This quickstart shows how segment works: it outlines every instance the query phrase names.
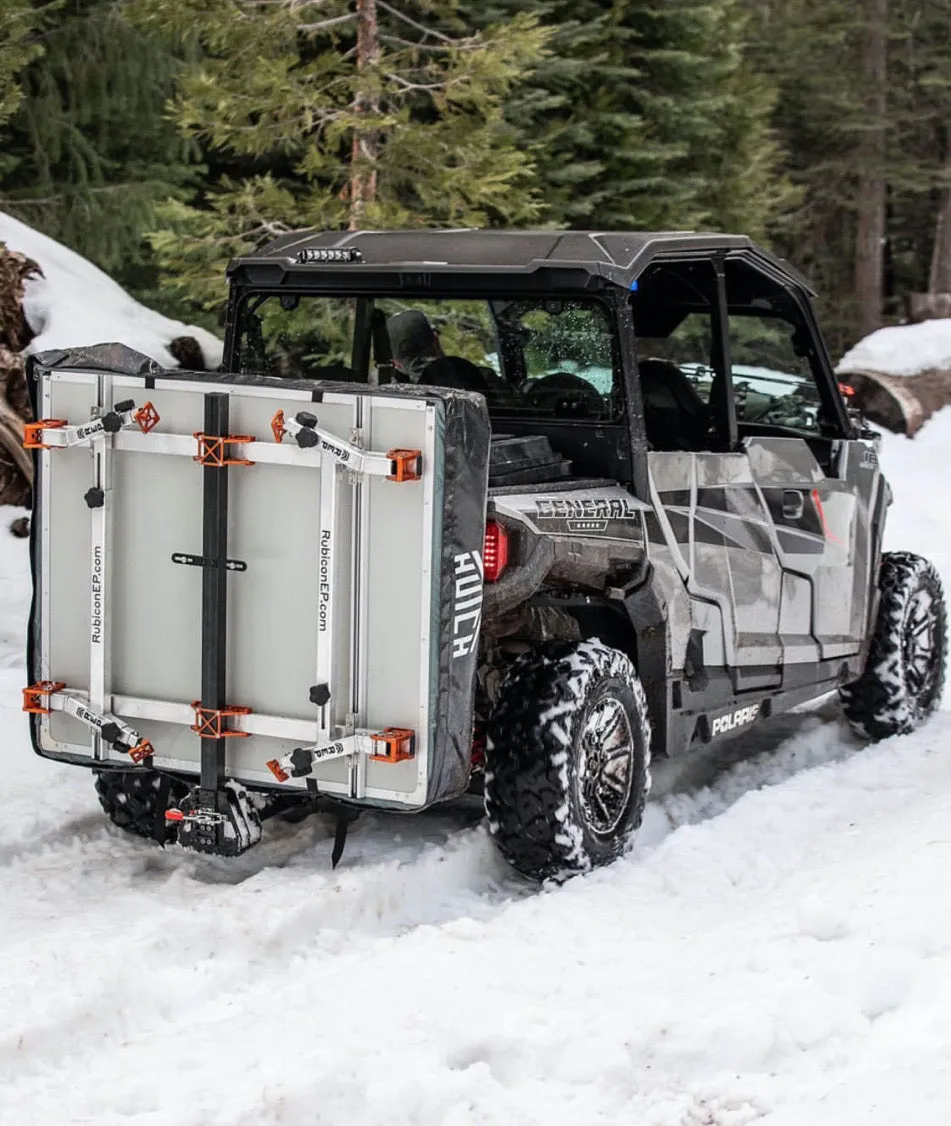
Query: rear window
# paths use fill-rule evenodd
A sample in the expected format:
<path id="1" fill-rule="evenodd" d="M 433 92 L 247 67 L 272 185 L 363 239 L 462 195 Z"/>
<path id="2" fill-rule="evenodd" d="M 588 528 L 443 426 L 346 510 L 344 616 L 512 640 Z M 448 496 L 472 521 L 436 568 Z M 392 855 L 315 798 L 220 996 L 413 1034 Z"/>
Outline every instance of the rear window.
<path id="1" fill-rule="evenodd" d="M 510 300 L 469 299 L 439 300 L 387 296 L 353 298 L 275 294 L 246 298 L 238 314 L 238 370 L 290 378 L 335 379 L 384 385 L 402 382 L 469 389 L 482 393 L 494 414 L 588 420 L 610 420 L 619 417 L 622 403 L 615 339 L 610 312 L 604 304 L 590 299 L 521 298 Z"/>

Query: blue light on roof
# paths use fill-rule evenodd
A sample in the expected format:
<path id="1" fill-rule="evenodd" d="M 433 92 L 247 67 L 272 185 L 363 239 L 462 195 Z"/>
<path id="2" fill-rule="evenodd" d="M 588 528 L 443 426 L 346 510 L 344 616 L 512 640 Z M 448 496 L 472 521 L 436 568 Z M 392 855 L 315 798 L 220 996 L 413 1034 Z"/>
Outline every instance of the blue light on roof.
<path id="1" fill-rule="evenodd" d="M 639 284 L 637 280 L 633 280 L 630 285 L 630 290 L 633 292 L 638 290 Z"/>

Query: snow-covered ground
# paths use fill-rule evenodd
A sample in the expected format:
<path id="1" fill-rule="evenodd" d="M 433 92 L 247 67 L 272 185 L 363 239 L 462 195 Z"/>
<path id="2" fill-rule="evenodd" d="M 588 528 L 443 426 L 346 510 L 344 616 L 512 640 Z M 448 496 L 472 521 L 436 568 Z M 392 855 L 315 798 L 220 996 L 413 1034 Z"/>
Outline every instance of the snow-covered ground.
<path id="1" fill-rule="evenodd" d="M 539 893 L 504 867 L 471 807 L 407 819 L 367 817 L 356 824 L 341 867 L 331 872 L 328 824 L 268 825 L 264 844 L 230 865 L 122 837 L 101 817 L 88 773 L 34 758 L 20 709 L 19 648 L 26 608 L 27 545 L 0 534 L 2 649 L 9 668 L 0 672 L 0 728 L 4 760 L 0 838 L 0 1123 L 185 1126 L 393 1126 L 745 1126 L 945 1126 L 951 1097 L 951 819 L 951 714 L 944 710 L 915 735 L 864 749 L 850 737 L 831 705 L 778 719 L 742 745 L 759 756 L 724 769 L 737 747 L 652 804 L 634 851 L 609 869 Z M 951 445 L 951 411 L 945 410 L 912 441 L 886 434 L 883 457 L 896 492 L 887 540 L 933 556 L 951 589 L 951 510 L 940 502 L 938 473 Z"/>
<path id="2" fill-rule="evenodd" d="M 43 270 L 43 276 L 26 282 L 24 309 L 28 322 L 36 335 L 28 350 L 34 352 L 116 342 L 125 344 L 149 356 L 165 367 L 177 368 L 178 362 L 168 350 L 169 343 L 178 337 L 192 336 L 200 346 L 208 369 L 219 367 L 222 357 L 222 343 L 204 328 L 187 325 L 157 313 L 136 301 L 106 274 L 77 253 L 10 216 L 0 211 L 0 242 L 32 259 Z"/>
<path id="3" fill-rule="evenodd" d="M 899 376 L 913 375 L 931 369 L 951 370 L 951 319 L 935 319 L 916 324 L 893 326 L 882 328 L 865 337 L 843 356 L 836 368 L 840 374 L 858 371 L 870 371 Z"/>

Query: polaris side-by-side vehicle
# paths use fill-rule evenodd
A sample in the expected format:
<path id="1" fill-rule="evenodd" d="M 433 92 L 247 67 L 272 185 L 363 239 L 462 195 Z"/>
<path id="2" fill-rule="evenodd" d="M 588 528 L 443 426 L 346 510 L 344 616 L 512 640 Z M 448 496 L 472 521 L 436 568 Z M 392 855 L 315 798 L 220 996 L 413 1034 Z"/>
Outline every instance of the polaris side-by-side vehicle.
<path id="1" fill-rule="evenodd" d="M 267 815 L 328 801 L 339 810 L 338 856 L 347 819 L 360 806 L 414 812 L 483 786 L 489 827 L 507 860 L 527 876 L 560 878 L 612 860 L 638 827 L 649 788 L 649 757 L 682 755 L 836 689 L 853 728 L 871 740 L 915 729 L 940 703 L 948 636 L 941 582 L 925 559 L 880 551 L 890 491 L 880 469 L 875 436 L 849 411 L 821 339 L 802 277 L 742 236 L 688 234 L 460 231 L 291 235 L 232 265 L 222 372 L 170 372 L 120 345 L 38 355 L 30 367 L 35 422 L 25 428 L 36 471 L 32 550 L 35 586 L 25 704 L 38 754 L 92 768 L 105 812 L 125 830 L 209 853 L 236 855 L 258 841 Z"/>

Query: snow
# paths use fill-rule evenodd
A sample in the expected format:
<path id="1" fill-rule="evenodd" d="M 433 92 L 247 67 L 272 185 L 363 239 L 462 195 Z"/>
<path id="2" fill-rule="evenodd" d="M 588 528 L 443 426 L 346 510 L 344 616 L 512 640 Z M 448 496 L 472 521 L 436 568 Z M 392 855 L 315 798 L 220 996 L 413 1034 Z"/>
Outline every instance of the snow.
<path id="1" fill-rule="evenodd" d="M 870 371 L 897 376 L 913 375 L 931 369 L 951 369 L 951 319 L 935 319 L 916 324 L 885 327 L 872 333 L 860 341 L 843 356 L 835 370 L 841 374 L 857 371 Z"/>
<path id="2" fill-rule="evenodd" d="M 951 900 L 948 896 L 951 711 L 942 710 L 918 733 L 865 748 L 851 737 L 830 701 L 763 725 L 708 759 L 657 771 L 654 798 L 633 851 L 615 864 L 560 887 L 538 891 L 505 868 L 471 805 L 408 818 L 367 816 L 356 823 L 341 867 L 329 869 L 332 828 L 326 820 L 267 825 L 261 845 L 233 863 L 162 849 L 120 835 L 101 817 L 87 772 L 33 757 L 19 700 L 28 575 L 26 542 L 0 534 L 0 614 L 3 620 L 0 721 L 5 770 L 0 842 L 0 1123 L 220 1126 L 431 1126 L 746 1126 L 937 1126 L 946 1122 L 951 1088 Z M 913 441 L 885 434 L 881 456 L 895 491 L 887 544 L 930 554 L 951 590 L 951 511 L 934 503 L 933 466 L 951 443 L 951 410 L 944 410 Z"/>
<path id="3" fill-rule="evenodd" d="M 164 367 L 173 368 L 180 366 L 167 347 L 176 337 L 191 336 L 198 342 L 209 370 L 219 366 L 222 359 L 222 344 L 213 334 L 202 328 L 185 324 L 157 313 L 136 301 L 106 274 L 81 256 L 0 210 L 0 242 L 36 261 L 45 276 L 27 281 L 24 305 L 27 320 L 36 335 L 27 351 L 34 352 L 119 342 L 151 357 Z"/>

